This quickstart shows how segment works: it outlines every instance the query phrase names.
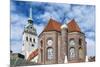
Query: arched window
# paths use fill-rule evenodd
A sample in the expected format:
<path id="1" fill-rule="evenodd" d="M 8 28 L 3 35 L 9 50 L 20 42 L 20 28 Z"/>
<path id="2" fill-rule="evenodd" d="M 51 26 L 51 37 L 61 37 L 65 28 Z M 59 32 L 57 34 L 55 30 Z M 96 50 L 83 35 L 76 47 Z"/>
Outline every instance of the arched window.
<path id="1" fill-rule="evenodd" d="M 79 59 L 83 59 L 83 50 L 80 46 L 79 51 Z"/>
<path id="2" fill-rule="evenodd" d="M 32 44 L 32 47 L 34 47 L 34 44 Z"/>
<path id="3" fill-rule="evenodd" d="M 42 40 L 40 41 L 41 47 L 43 47 L 43 41 Z"/>
<path id="4" fill-rule="evenodd" d="M 82 39 L 79 39 L 79 45 L 82 45 Z"/>
<path id="5" fill-rule="evenodd" d="M 75 57 L 75 48 L 73 47 L 71 47 L 69 51 L 70 51 L 70 59 L 74 59 Z"/>
<path id="6" fill-rule="evenodd" d="M 28 37 L 26 37 L 26 41 L 28 41 Z"/>
<path id="7" fill-rule="evenodd" d="M 35 39 L 33 37 L 33 41 L 35 44 Z"/>
<path id="8" fill-rule="evenodd" d="M 32 39 L 30 37 L 30 42 L 32 42 Z"/>
<path id="9" fill-rule="evenodd" d="M 41 48 L 41 60 L 43 63 L 43 50 Z"/>
<path id="10" fill-rule="evenodd" d="M 33 28 L 31 27 L 30 27 L 31 29 Z"/>
<path id="11" fill-rule="evenodd" d="M 47 56 L 48 60 L 54 59 L 53 58 L 53 48 L 49 47 L 48 49 L 47 47 Z"/>

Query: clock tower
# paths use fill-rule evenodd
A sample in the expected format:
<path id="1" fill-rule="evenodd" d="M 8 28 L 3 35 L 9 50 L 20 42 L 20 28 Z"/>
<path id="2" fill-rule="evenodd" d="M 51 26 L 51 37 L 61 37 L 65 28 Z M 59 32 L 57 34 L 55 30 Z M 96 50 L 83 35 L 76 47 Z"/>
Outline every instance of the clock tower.
<path id="1" fill-rule="evenodd" d="M 26 61 L 27 60 L 29 56 L 37 47 L 37 34 L 36 30 L 33 25 L 32 14 L 32 8 L 30 8 L 30 16 L 28 20 L 28 22 L 24 28 L 23 35 L 23 41 L 22 52 L 25 56 Z"/>
<path id="2" fill-rule="evenodd" d="M 67 58 L 67 49 L 68 43 L 67 45 L 68 36 L 68 32 L 67 25 L 64 23 L 61 27 L 61 44 L 62 42 L 61 49 L 61 57 L 62 55 L 61 59 L 62 63 L 64 63 L 65 57 L 66 56 Z"/>
<path id="3" fill-rule="evenodd" d="M 75 21 L 74 19 L 70 21 L 71 22 L 67 24 L 68 28 L 68 44 L 67 51 L 66 51 L 68 55 L 68 62 L 71 63 L 84 62 L 85 62 L 86 54 L 86 47 L 85 34 L 81 32 L 80 28 L 79 27 Z"/>

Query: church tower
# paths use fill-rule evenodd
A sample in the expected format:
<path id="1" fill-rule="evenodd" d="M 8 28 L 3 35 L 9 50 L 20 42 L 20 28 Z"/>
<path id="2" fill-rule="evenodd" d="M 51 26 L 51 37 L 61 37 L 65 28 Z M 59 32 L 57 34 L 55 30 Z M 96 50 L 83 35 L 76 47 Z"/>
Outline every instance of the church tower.
<path id="1" fill-rule="evenodd" d="M 67 46 L 68 50 L 66 51 L 68 55 L 68 62 L 71 63 L 84 62 L 85 62 L 86 56 L 86 47 L 85 34 L 82 32 L 81 31 L 78 25 L 75 21 L 74 19 L 72 20 L 67 24 L 68 28 L 68 48 Z"/>
<path id="2" fill-rule="evenodd" d="M 44 29 L 42 33 L 39 35 L 39 41 L 40 49 L 39 53 L 40 51 L 39 56 L 39 63 L 44 64 L 55 64 L 62 63 L 61 58 L 61 51 L 60 53 L 61 49 L 60 51 L 61 45 L 61 32 L 60 34 L 61 28 L 60 29 L 61 25 L 59 22 L 52 19 L 50 19 L 47 25 Z"/>
<path id="3" fill-rule="evenodd" d="M 86 56 L 86 47 L 85 34 L 82 32 L 81 31 L 76 21 L 73 18 L 71 21 L 70 20 L 68 24 L 63 24 L 62 26 L 59 22 L 52 19 L 50 19 L 47 25 L 39 36 L 39 41 L 38 39 L 39 45 L 39 63 L 42 64 L 51 64 L 66 63 L 74 63 L 85 62 Z"/>
<path id="4" fill-rule="evenodd" d="M 30 8 L 30 15 L 28 21 L 28 22 L 24 28 L 23 35 L 23 41 L 22 52 L 25 56 L 26 61 L 27 60 L 29 56 L 37 47 L 37 34 L 36 30 L 33 25 L 32 12 L 32 8 Z"/>
<path id="5" fill-rule="evenodd" d="M 68 35 L 68 31 L 66 23 L 65 25 L 64 23 L 61 27 L 61 44 L 62 42 L 61 51 L 61 57 L 62 55 L 61 59 L 62 63 L 64 63 L 65 57 L 66 56 L 67 58 L 67 49 L 68 43 L 67 45 Z"/>

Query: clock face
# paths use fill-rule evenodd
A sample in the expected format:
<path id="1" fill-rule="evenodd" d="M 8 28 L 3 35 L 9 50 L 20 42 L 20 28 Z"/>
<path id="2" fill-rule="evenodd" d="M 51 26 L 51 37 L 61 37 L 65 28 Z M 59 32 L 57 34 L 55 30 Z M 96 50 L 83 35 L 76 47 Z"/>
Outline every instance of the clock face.
<path id="1" fill-rule="evenodd" d="M 75 41 L 74 40 L 70 40 L 70 44 L 69 42 L 70 45 L 75 45 Z"/>
<path id="2" fill-rule="evenodd" d="M 53 41 L 52 40 L 48 40 L 47 43 L 50 47 L 53 43 Z"/>

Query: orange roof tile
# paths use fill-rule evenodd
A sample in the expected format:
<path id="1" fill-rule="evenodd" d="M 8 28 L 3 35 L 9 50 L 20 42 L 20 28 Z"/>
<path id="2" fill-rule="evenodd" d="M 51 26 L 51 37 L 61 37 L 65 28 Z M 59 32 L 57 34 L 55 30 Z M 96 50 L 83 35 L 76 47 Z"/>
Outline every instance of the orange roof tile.
<path id="1" fill-rule="evenodd" d="M 52 31 L 56 31 L 60 32 L 61 30 L 60 26 L 61 28 L 61 24 L 58 22 L 52 19 L 50 19 L 47 25 L 44 29 L 43 32 Z"/>
<path id="2" fill-rule="evenodd" d="M 31 53 L 28 58 L 29 61 L 35 58 L 38 54 L 38 49 L 37 49 Z"/>
<path id="3" fill-rule="evenodd" d="M 52 31 L 56 31 L 61 32 L 61 24 L 58 22 L 52 19 L 50 19 L 47 25 L 42 32 Z M 78 25 L 73 18 L 67 25 L 68 27 L 68 32 L 81 32 L 81 31 Z"/>
<path id="4" fill-rule="evenodd" d="M 68 25 L 68 32 L 81 32 L 81 31 L 78 25 L 73 18 L 67 25 Z"/>

